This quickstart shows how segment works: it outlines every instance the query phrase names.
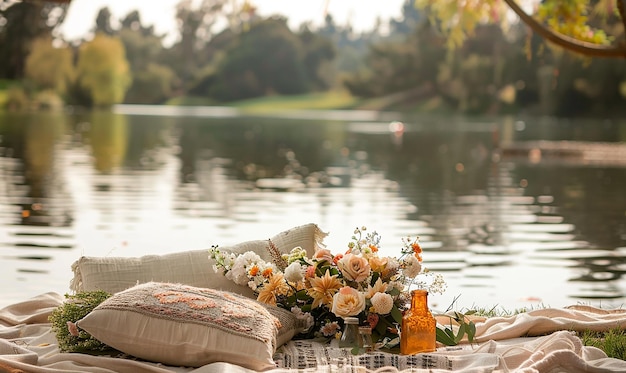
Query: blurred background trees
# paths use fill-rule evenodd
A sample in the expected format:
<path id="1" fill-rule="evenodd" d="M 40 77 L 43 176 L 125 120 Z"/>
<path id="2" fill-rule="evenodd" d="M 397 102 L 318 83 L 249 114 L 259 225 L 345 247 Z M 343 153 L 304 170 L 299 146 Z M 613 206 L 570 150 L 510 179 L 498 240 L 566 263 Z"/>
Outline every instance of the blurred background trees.
<path id="1" fill-rule="evenodd" d="M 96 33 L 95 37 L 91 40 L 82 44 L 79 49 L 77 67 L 76 65 L 77 85 L 87 93 L 93 106 L 108 106 L 122 102 L 131 81 L 131 77 L 128 62 L 126 58 L 124 46 L 119 38 L 114 38 L 102 33 Z"/>
<path id="2" fill-rule="evenodd" d="M 532 19 L 520 22 L 514 8 L 517 3 L 482 0 L 460 3 L 456 0 L 405 0 L 400 18 L 375 24 L 370 31 L 355 32 L 350 24 L 338 25 L 329 13 L 322 25 L 304 24 L 291 29 L 285 17 L 262 17 L 256 14 L 253 1 L 208 0 L 179 2 L 176 13 L 179 38 L 170 45 L 164 46 L 164 35 L 157 35 L 153 26 L 143 24 L 139 11 L 133 11 L 118 20 L 113 20 L 109 8 L 102 8 L 93 21 L 93 36 L 85 40 L 66 41 L 55 31 L 65 16 L 68 4 L 55 2 L 2 0 L 0 8 L 0 91 L 5 87 L 5 105 L 46 107 L 41 102 L 105 106 L 121 103 L 160 104 L 222 104 L 251 98 L 345 91 L 354 97 L 358 108 L 477 113 L 523 113 L 569 115 L 623 114 L 626 109 L 626 57 L 620 57 L 621 50 L 626 50 L 623 12 L 624 0 L 573 1 L 549 0 L 537 3 L 535 8 L 522 10 Z M 568 43 L 555 42 L 545 34 L 546 30 Z"/>

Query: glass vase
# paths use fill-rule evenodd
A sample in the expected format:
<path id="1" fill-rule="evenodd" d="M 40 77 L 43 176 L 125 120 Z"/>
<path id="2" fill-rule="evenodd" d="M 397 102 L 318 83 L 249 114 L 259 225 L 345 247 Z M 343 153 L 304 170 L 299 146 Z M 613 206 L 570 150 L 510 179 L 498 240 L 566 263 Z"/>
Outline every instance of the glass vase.
<path id="1" fill-rule="evenodd" d="M 411 308 L 405 312 L 402 319 L 400 341 L 400 350 L 401 354 L 408 355 L 424 352 L 432 352 L 436 350 L 436 320 L 433 316 L 428 307 L 428 292 L 425 290 L 413 290 L 411 293 Z"/>

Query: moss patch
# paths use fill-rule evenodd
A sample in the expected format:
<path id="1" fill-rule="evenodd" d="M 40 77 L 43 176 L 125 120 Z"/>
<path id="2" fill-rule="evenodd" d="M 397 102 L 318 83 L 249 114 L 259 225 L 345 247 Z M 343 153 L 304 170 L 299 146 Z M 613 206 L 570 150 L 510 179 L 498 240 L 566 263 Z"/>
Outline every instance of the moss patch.
<path id="1" fill-rule="evenodd" d="M 112 350 L 112 348 L 93 338 L 90 334 L 74 325 L 79 320 L 83 318 L 97 306 L 112 295 L 103 291 L 94 291 L 92 292 L 82 292 L 75 295 L 65 295 L 67 300 L 60 306 L 53 311 L 49 317 L 52 330 L 56 335 L 60 352 L 99 352 Z M 73 336 L 71 330 L 72 324 L 75 328 Z"/>

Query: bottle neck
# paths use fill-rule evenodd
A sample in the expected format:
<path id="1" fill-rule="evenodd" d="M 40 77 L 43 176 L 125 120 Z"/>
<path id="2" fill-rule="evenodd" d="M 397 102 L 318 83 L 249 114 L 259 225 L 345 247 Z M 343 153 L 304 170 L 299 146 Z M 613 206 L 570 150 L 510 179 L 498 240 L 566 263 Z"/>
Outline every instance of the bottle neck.
<path id="1" fill-rule="evenodd" d="M 417 310 L 422 310 L 427 311 L 428 309 L 428 305 L 427 300 L 428 292 L 425 290 L 413 290 L 411 293 L 411 308 Z"/>

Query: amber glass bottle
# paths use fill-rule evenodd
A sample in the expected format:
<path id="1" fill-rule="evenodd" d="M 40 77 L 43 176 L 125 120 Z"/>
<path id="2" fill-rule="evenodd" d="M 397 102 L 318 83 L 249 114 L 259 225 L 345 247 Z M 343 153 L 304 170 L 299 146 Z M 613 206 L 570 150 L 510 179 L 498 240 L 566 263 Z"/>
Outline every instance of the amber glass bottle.
<path id="1" fill-rule="evenodd" d="M 436 320 L 433 316 L 428 307 L 428 292 L 425 290 L 413 290 L 411 293 L 411 308 L 404 313 L 402 320 L 400 342 L 400 350 L 401 354 L 408 355 L 424 352 L 432 352 L 436 350 Z"/>

